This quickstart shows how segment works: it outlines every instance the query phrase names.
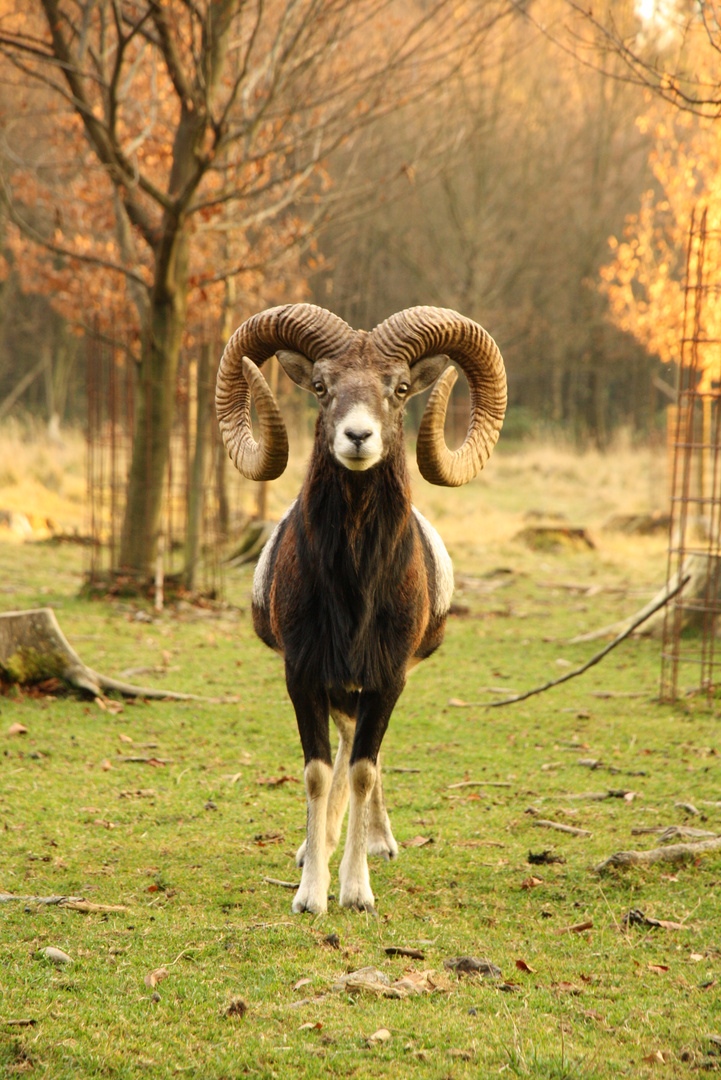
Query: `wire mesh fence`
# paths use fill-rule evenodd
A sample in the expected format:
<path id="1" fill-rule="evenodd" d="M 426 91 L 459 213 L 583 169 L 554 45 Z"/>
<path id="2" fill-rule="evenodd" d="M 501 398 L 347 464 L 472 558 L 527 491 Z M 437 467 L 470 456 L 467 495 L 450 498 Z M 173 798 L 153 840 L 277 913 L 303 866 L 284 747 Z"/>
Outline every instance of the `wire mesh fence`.
<path id="1" fill-rule="evenodd" d="M 217 335 L 205 334 L 182 353 L 176 382 L 174 420 L 164 484 L 161 523 L 158 539 L 159 579 L 189 593 L 218 598 L 223 592 L 223 547 L 230 530 L 239 528 L 247 516 L 242 494 L 225 468 L 226 454 L 220 441 L 214 410 L 214 388 L 218 362 L 222 349 Z M 120 544 L 130 465 L 136 431 L 136 395 L 141 392 L 131 349 L 120 333 L 102 334 L 95 330 L 86 337 L 87 435 L 87 499 L 90 540 L 86 570 L 89 585 L 102 588 L 112 579 L 115 589 L 123 586 Z M 139 437 L 151 440 L 154 432 L 147 428 Z"/>
<path id="2" fill-rule="evenodd" d="M 677 405 L 669 414 L 669 435 L 672 449 L 671 504 L 667 578 L 668 591 L 683 585 L 666 607 L 663 630 L 661 696 L 672 701 L 684 690 L 700 690 L 712 696 L 717 678 L 716 628 L 721 605 L 721 370 L 721 278 L 721 230 L 710 228 L 706 209 L 694 216 L 689 230 L 681 360 L 678 368 Z"/>

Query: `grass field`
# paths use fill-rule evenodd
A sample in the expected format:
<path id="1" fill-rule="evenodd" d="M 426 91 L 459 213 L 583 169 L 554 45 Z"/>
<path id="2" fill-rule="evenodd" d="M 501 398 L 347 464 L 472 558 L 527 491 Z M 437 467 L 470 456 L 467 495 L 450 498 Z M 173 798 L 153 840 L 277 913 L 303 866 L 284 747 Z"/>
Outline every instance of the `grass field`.
<path id="1" fill-rule="evenodd" d="M 665 501 L 662 459 L 641 448 L 573 457 L 560 448 L 499 449 L 482 478 L 460 491 L 439 491 L 415 481 L 416 501 L 445 538 L 458 569 L 457 614 L 449 620 L 445 646 L 415 672 L 395 712 L 385 744 L 387 805 L 401 852 L 396 862 L 371 862 L 378 918 L 343 911 L 332 900 L 324 917 L 290 915 L 291 891 L 274 882 L 299 880 L 293 856 L 303 837 L 305 814 L 300 747 L 278 660 L 253 637 L 249 614 L 251 569 L 228 572 L 226 607 L 168 607 L 160 616 L 134 602 L 78 600 L 85 555 L 76 546 L 0 539 L 0 610 L 52 605 L 69 640 L 92 668 L 145 683 L 238 700 L 231 703 L 86 701 L 11 692 L 0 698 L 0 892 L 33 898 L 63 894 L 121 910 L 82 912 L 30 899 L 0 903 L 0 1075 L 39 1077 L 291 1077 L 404 1075 L 411 1078 L 689 1076 L 721 1068 L 721 854 L 711 854 L 682 865 L 597 873 L 593 867 L 615 851 L 658 846 L 658 834 L 632 831 L 684 824 L 721 834 L 721 780 L 717 709 L 693 695 L 673 705 L 658 703 L 659 642 L 627 641 L 587 674 L 520 704 L 489 710 L 484 703 L 557 677 L 588 659 L 600 644 L 569 645 L 570 637 L 640 609 L 665 578 L 665 537 L 635 538 L 601 529 L 611 513 L 658 509 Z M 585 527 L 595 543 L 538 552 L 515 538 L 531 513 Z M 376 991 L 333 989 L 346 973 L 369 966 L 415 983 L 423 993 L 384 997 Z M 0 476 L 0 506 L 41 514 L 44 484 L 23 495 L 24 460 Z M 71 462 L 52 479 L 55 518 L 80 511 Z M 443 962 L 463 955 L 488 959 L 501 977 L 457 976 Z M 292 477 L 273 494 L 274 511 L 291 495 Z M 538 826 L 543 819 L 587 832 L 579 836 Z M 42 954 L 47 947 L 62 949 L 72 962 L 57 964 Z M 387 954 L 397 947 L 418 949 L 423 959 Z M 530 864 L 543 851 L 561 861 Z"/>

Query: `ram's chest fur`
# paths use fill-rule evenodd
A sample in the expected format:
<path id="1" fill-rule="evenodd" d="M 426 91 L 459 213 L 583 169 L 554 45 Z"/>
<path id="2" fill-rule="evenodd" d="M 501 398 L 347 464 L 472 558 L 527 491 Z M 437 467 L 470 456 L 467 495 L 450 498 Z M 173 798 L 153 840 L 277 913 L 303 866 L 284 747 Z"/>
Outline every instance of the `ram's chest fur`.
<path id="1" fill-rule="evenodd" d="M 338 467 L 326 456 L 323 468 L 312 466 L 300 497 L 277 527 L 259 562 L 254 583 L 254 621 L 260 636 L 279 651 L 311 681 L 337 688 L 381 687 L 405 671 L 410 657 L 428 655 L 440 642 L 453 585 L 451 562 L 438 535 L 411 505 L 404 477 L 405 465 L 389 460 L 362 478 Z M 286 571 L 279 577 L 274 572 L 279 557 Z"/>

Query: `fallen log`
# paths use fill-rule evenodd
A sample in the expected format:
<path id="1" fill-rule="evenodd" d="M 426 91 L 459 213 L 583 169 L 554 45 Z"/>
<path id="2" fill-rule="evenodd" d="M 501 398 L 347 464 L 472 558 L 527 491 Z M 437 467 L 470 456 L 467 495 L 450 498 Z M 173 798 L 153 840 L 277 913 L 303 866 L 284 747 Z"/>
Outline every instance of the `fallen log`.
<path id="1" fill-rule="evenodd" d="M 681 630 L 700 624 L 712 608 L 715 615 L 720 589 L 721 561 L 718 557 L 705 554 L 691 554 L 686 557 L 680 572 L 676 572 L 662 589 L 641 610 L 625 619 L 590 632 L 572 638 L 570 644 L 592 641 L 606 636 L 634 632 L 642 636 L 661 637 L 666 615 L 662 609 L 673 596 L 680 593 L 678 603 L 682 610 Z"/>
<path id="2" fill-rule="evenodd" d="M 61 895 L 48 896 L 44 897 L 40 896 L 20 895 L 5 893 L 0 893 L 0 903 L 17 902 L 34 903 L 87 913 L 107 913 L 124 912 L 129 909 L 124 905 L 112 905 L 100 904 L 85 900 L 83 897 L 77 897 Z"/>
<path id="3" fill-rule="evenodd" d="M 700 841 L 696 843 L 678 844 L 642 851 L 633 850 L 617 852 L 606 859 L 595 868 L 597 873 L 603 873 L 615 867 L 624 868 L 631 866 L 648 866 L 661 862 L 680 863 L 692 860 L 698 856 L 710 852 L 721 850 L 721 835 L 713 838 Z"/>
<path id="4" fill-rule="evenodd" d="M 140 686 L 114 679 L 97 672 L 85 665 L 63 634 L 52 607 L 0 613 L 0 677 L 12 683 L 31 685 L 55 678 L 96 698 L 103 696 L 103 692 L 116 692 L 124 696 L 158 699 L 209 701 L 213 700 L 196 695 Z"/>

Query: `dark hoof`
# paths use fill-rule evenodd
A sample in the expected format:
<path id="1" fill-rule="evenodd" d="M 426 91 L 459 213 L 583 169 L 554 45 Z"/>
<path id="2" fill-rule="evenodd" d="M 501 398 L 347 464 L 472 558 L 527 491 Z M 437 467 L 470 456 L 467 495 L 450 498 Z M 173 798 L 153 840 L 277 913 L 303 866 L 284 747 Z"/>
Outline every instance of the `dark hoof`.
<path id="1" fill-rule="evenodd" d="M 373 918 L 377 918 L 378 914 L 376 908 L 370 905 L 357 904 L 353 906 L 352 910 L 366 914 Z"/>

